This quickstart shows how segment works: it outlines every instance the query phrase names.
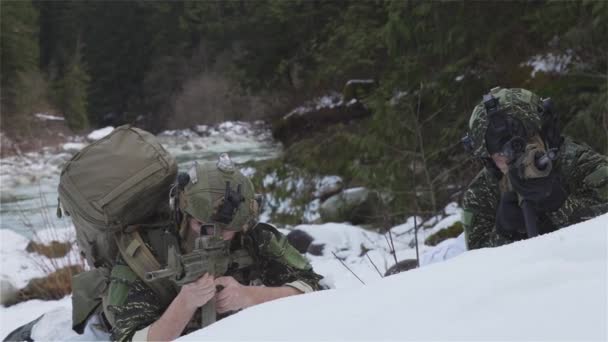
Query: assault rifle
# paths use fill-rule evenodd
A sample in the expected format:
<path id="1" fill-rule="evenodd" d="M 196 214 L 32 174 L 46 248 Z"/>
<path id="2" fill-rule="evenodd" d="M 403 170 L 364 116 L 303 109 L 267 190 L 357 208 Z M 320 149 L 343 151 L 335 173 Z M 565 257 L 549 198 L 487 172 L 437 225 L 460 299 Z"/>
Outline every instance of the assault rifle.
<path id="1" fill-rule="evenodd" d="M 533 143 L 526 144 L 521 137 L 516 137 L 512 140 L 519 139 L 522 141 L 511 144 L 507 143 L 503 153 L 513 160 L 510 167 L 516 169 L 518 178 L 525 179 L 529 179 L 547 177 L 551 171 L 553 166 L 552 161 L 557 157 L 557 150 L 553 149 L 546 150 L 537 144 Z M 529 238 L 536 237 L 539 233 L 537 223 L 537 215 L 533 205 L 527 200 L 518 196 L 526 227 L 527 234 Z"/>
<path id="2" fill-rule="evenodd" d="M 230 263 L 230 256 L 228 246 L 224 240 L 218 236 L 202 235 L 195 240 L 195 246 L 193 252 L 186 254 L 181 254 L 174 245 L 168 246 L 167 267 L 159 270 L 146 273 L 145 277 L 147 281 L 153 281 L 159 279 L 168 279 L 173 282 L 178 286 L 181 286 L 195 281 L 206 273 L 215 277 L 224 275 L 226 272 Z M 201 329 L 216 321 L 216 315 L 215 298 L 213 298 L 202 307 Z"/>

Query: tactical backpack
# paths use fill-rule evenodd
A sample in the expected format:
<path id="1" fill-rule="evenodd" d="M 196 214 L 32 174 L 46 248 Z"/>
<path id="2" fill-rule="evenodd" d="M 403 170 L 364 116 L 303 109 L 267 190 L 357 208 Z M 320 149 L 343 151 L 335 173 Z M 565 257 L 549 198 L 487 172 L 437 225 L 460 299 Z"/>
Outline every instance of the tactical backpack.
<path id="1" fill-rule="evenodd" d="M 61 209 L 72 218 L 75 228 L 78 247 L 91 267 L 110 267 L 114 264 L 118 251 L 116 235 L 124 230 L 128 225 L 142 223 L 164 205 L 168 207 L 168 193 L 177 173 L 177 165 L 175 160 L 152 134 L 137 128 L 126 125 L 117 128 L 109 135 L 91 144 L 80 151 L 63 167 L 58 188 L 60 207 L 57 214 L 61 217 Z"/>

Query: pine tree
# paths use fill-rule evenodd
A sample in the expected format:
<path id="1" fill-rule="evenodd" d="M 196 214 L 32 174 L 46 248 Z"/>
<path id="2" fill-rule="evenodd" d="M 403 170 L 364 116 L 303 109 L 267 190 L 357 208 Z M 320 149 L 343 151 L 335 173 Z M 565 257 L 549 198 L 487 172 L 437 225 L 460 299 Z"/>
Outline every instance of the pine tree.
<path id="1" fill-rule="evenodd" d="M 62 111 L 69 127 L 74 131 L 79 131 L 88 128 L 89 123 L 87 115 L 87 99 L 88 93 L 87 91 L 90 80 L 83 63 L 80 51 L 80 44 L 77 44 L 76 50 L 71 60 L 66 67 L 63 77 L 56 82 L 55 87 L 55 97 L 58 109 Z"/>
<path id="2" fill-rule="evenodd" d="M 25 99 L 32 98 L 31 93 L 30 81 L 42 78 L 38 69 L 39 56 L 38 41 L 38 12 L 30 1 L 21 1 L 17 2 L 0 2 L 0 64 L 2 69 L 1 74 L 1 103 L 2 125 L 17 129 L 26 128 L 31 107 Z"/>

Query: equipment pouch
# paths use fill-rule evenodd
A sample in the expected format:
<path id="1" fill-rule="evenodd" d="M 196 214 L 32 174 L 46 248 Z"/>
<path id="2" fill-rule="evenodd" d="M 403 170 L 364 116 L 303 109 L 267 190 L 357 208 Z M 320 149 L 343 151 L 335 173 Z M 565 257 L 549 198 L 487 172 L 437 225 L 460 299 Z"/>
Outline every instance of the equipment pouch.
<path id="1" fill-rule="evenodd" d="M 108 286 L 110 270 L 106 268 L 100 267 L 75 275 L 72 279 L 72 286 L 73 290 L 72 301 L 72 329 L 77 333 L 82 334 L 87 321 L 90 316 L 101 308 L 102 297 Z"/>
<path id="2" fill-rule="evenodd" d="M 115 323 L 114 317 L 111 311 L 107 308 L 112 305 L 119 306 L 125 303 L 130 287 L 131 283 L 135 281 L 138 277 L 127 265 L 116 264 L 112 269 L 110 276 L 110 282 L 108 290 L 106 294 L 103 298 L 103 310 L 106 318 L 113 327 Z"/>

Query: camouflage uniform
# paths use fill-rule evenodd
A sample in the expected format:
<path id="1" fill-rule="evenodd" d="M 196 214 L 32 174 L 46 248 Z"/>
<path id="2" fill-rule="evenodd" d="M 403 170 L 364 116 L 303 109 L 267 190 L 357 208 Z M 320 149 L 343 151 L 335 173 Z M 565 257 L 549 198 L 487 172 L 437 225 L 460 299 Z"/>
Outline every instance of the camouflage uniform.
<path id="1" fill-rule="evenodd" d="M 568 195 L 565 201 L 557 211 L 539 213 L 539 229 L 541 233 L 549 232 L 608 212 L 608 158 L 595 152 L 586 145 L 577 143 L 566 137 L 560 147 L 558 157 L 553 163 L 553 170 L 559 174 L 561 185 Z M 464 212 L 463 219 L 468 249 L 499 246 L 525 237 L 507 237 L 496 232 L 496 215 L 502 192 L 505 188 L 506 180 L 493 163 L 486 149 L 485 134 L 488 124 L 487 115 L 483 106 L 479 104 L 474 110 L 469 124 L 470 132 L 474 144 L 473 152 L 474 156 L 483 160 L 486 166 L 474 179 L 465 193 L 463 203 Z M 520 118 L 530 135 L 537 134 L 540 126 L 539 112 L 540 98 L 528 91 L 521 89 L 502 89 L 494 93 L 512 116 Z"/>
<path id="2" fill-rule="evenodd" d="M 272 227 L 266 224 L 259 224 L 246 232 L 238 233 L 231 242 L 231 251 L 243 249 L 253 258 L 254 262 L 252 266 L 240 268 L 233 263 L 224 276 L 233 276 L 238 282 L 244 285 L 262 285 L 274 287 L 287 285 L 303 290 L 295 283 L 304 284 L 314 291 L 321 289 L 319 282 L 322 277 L 314 272 L 308 261 L 286 242 L 285 236 Z M 123 305 L 112 306 L 108 308 L 113 314 L 116 323 L 112 331 L 112 340 L 127 341 L 131 340 L 135 332 L 144 328 L 157 321 L 168 307 L 160 304 L 156 293 L 141 279 L 137 278 L 132 282 Z M 281 244 L 286 243 L 285 250 L 279 254 L 268 247 L 275 238 Z M 195 315 L 183 333 L 186 334 L 198 328 L 196 322 L 200 322 L 200 318 Z M 286 255 L 292 255 L 288 259 Z"/>

